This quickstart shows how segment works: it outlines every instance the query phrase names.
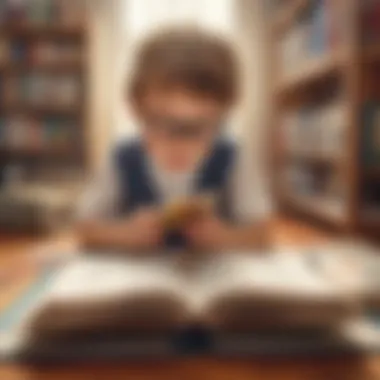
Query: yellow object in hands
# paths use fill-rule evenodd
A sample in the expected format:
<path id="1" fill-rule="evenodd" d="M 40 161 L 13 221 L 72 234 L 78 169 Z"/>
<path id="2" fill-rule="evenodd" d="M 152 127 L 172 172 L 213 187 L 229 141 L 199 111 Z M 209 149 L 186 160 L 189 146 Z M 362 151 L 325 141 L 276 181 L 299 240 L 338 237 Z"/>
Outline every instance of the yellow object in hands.
<path id="1" fill-rule="evenodd" d="M 212 212 L 214 208 L 215 202 L 215 197 L 207 195 L 197 196 L 168 204 L 164 209 L 163 216 L 163 222 L 165 229 L 179 229 L 201 218 L 205 215 Z"/>

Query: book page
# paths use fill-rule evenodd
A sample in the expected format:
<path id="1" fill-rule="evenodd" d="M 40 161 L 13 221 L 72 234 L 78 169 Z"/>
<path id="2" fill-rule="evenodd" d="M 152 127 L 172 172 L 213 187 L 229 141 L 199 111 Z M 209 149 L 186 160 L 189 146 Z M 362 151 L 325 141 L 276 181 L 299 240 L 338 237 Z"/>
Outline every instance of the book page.
<path id="1" fill-rule="evenodd" d="M 176 293 L 180 296 L 182 287 L 181 278 L 174 273 L 166 263 L 165 260 L 153 259 L 136 259 L 128 257 L 121 257 L 123 258 L 105 256 L 99 257 L 84 256 L 74 260 L 66 266 L 58 276 L 49 293 L 48 298 L 61 302 L 70 301 L 98 300 L 99 302 L 103 299 L 120 296 L 123 297 L 127 294 L 136 294 L 154 290 L 155 292 L 166 291 L 170 291 Z"/>
<path id="2" fill-rule="evenodd" d="M 147 258 L 119 257 L 108 255 L 94 257 L 88 255 L 75 258 L 58 273 L 40 304 L 28 318 L 30 329 L 35 335 L 63 331 L 91 330 L 140 329 L 154 329 L 175 327 L 187 320 L 189 316 L 182 277 L 172 270 L 169 260 L 161 256 Z"/>
<path id="3" fill-rule="evenodd" d="M 231 293 L 240 294 L 238 293 L 269 297 L 287 297 L 297 299 L 307 299 L 324 300 L 345 297 L 347 293 L 344 288 L 340 286 L 335 282 L 330 280 L 314 269 L 302 254 L 286 254 L 280 253 L 265 255 L 253 255 L 234 253 L 216 256 L 207 262 L 197 274 L 198 300 L 199 305 L 207 306 L 207 303 L 216 298 Z"/>

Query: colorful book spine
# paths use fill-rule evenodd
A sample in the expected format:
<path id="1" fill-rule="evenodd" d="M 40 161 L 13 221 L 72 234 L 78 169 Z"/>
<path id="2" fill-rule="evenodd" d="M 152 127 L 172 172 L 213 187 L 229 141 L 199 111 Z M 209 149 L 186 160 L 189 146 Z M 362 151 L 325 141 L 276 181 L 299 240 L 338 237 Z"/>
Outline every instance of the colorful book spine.
<path id="1" fill-rule="evenodd" d="M 0 0 L 0 21 L 6 21 L 12 23 L 17 23 L 30 22 L 37 25 L 51 23 L 60 23 L 68 25 L 77 24 L 84 19 L 83 18 L 84 0 Z"/>
<path id="2" fill-rule="evenodd" d="M 27 0 L 8 0 L 6 1 L 5 2 L 5 19 L 6 21 L 19 23 L 20 22 L 26 21 L 27 17 Z"/>

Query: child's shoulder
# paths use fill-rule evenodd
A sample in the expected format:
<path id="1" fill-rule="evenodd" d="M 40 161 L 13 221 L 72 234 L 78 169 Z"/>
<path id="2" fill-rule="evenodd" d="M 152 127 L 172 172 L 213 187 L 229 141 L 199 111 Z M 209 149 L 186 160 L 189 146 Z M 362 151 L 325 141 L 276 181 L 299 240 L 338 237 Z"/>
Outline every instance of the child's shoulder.
<path id="1" fill-rule="evenodd" d="M 113 157 L 116 162 L 130 162 L 134 162 L 139 161 L 144 158 L 144 146 L 140 138 L 131 138 L 133 139 L 124 140 L 115 145 L 112 153 Z M 236 140 L 228 136 L 222 136 L 216 140 L 211 149 L 211 157 L 213 157 L 213 162 L 214 160 L 221 161 L 227 161 L 231 162 L 236 158 L 240 149 L 240 144 L 238 144 Z"/>
<path id="2" fill-rule="evenodd" d="M 114 145 L 113 150 L 112 148 L 112 153 L 115 158 L 122 158 L 120 157 L 128 158 L 132 158 L 140 154 L 142 150 L 142 147 L 141 140 L 137 138 L 131 138 L 127 140 L 123 140 Z"/>
<path id="3" fill-rule="evenodd" d="M 224 157 L 226 159 L 231 159 L 235 158 L 236 154 L 239 150 L 239 146 L 236 141 L 232 138 L 227 136 L 223 136 L 217 140 L 214 146 L 214 155 L 216 155 L 220 157 Z"/>
<path id="4" fill-rule="evenodd" d="M 229 136 L 222 136 L 215 142 L 216 147 L 222 150 L 230 151 L 234 151 L 238 150 L 238 145 L 237 141 L 233 138 Z"/>

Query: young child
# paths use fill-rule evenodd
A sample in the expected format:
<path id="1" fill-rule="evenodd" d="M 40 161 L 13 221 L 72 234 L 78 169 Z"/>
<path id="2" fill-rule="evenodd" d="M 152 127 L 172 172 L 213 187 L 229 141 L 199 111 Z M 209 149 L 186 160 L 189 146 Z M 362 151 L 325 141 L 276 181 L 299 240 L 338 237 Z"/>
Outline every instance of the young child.
<path id="1" fill-rule="evenodd" d="M 139 137 L 116 148 L 106 170 L 86 194 L 80 212 L 81 226 L 79 230 L 82 243 L 94 248 L 114 248 L 136 250 L 157 249 L 175 247 L 191 247 L 207 250 L 254 247 L 265 242 L 267 215 L 264 199 L 256 190 L 242 192 L 250 195 L 244 200 L 238 191 L 250 183 L 244 183 L 251 175 L 249 166 L 239 182 L 233 181 L 236 177 L 238 157 L 237 147 L 224 136 L 225 125 L 230 112 L 238 97 L 238 69 L 232 49 L 223 39 L 198 29 L 176 28 L 150 36 L 142 45 L 138 53 L 132 78 L 128 84 L 127 97 L 138 123 Z M 215 195 L 217 202 L 215 209 L 182 229 L 171 233 L 166 232 L 162 220 L 162 206 L 176 200 L 207 193 Z"/>

